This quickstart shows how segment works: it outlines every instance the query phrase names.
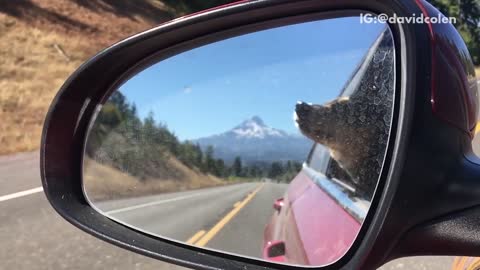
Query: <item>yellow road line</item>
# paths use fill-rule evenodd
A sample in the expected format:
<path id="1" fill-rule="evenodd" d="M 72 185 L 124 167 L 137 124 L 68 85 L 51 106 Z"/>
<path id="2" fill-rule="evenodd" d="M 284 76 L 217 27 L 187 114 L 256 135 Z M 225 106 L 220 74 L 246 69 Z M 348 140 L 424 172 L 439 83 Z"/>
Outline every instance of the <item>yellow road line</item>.
<path id="1" fill-rule="evenodd" d="M 236 202 L 233 207 L 234 207 L 234 208 L 238 206 L 241 202 Z"/>
<path id="2" fill-rule="evenodd" d="M 194 243 L 203 236 L 206 232 L 205 230 L 201 230 L 199 231 L 189 239 L 188 239 L 186 243 L 188 244 L 192 244 Z"/>
<path id="3" fill-rule="evenodd" d="M 222 229 L 241 209 L 247 205 L 260 190 L 264 185 L 265 184 L 262 184 L 258 187 L 236 206 L 225 216 L 214 226 L 202 237 L 199 241 L 194 244 L 199 247 L 203 247 Z"/>

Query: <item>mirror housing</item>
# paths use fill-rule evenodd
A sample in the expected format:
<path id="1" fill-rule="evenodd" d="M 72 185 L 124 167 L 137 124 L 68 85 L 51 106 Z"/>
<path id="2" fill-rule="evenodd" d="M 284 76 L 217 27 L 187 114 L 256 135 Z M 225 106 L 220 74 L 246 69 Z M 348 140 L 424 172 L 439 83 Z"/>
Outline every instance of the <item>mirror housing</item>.
<path id="1" fill-rule="evenodd" d="M 282 198 L 280 198 L 276 200 L 275 201 L 273 205 L 273 208 L 278 212 L 280 212 L 284 204 L 284 199 Z"/>
<path id="2" fill-rule="evenodd" d="M 274 262 L 278 262 L 282 263 L 285 262 L 285 256 L 284 258 L 285 252 L 285 243 L 281 241 L 276 241 L 272 242 L 268 242 L 266 245 L 264 252 L 264 258 L 268 258 L 272 261 Z"/>
<path id="3" fill-rule="evenodd" d="M 477 86 L 472 63 L 465 45 L 452 25 L 440 24 L 390 24 L 395 43 L 397 81 L 392 135 L 387 152 L 386 166 L 383 171 L 365 223 L 352 247 L 345 256 L 332 264 L 318 269 L 373 269 L 394 258 L 413 255 L 480 255 L 480 241 L 476 229 L 480 200 L 480 171 L 478 160 L 471 152 L 471 141 L 478 111 Z M 68 80 L 54 99 L 45 122 L 41 147 L 41 171 L 43 186 L 48 199 L 57 212 L 72 224 L 97 237 L 116 245 L 147 256 L 196 269 L 299 269 L 295 267 L 256 260 L 185 245 L 143 233 L 120 224 L 100 214 L 89 205 L 82 189 L 82 161 L 85 141 L 91 119 L 98 112 L 98 108 L 121 83 L 153 62 L 169 57 L 189 49 L 237 35 L 288 24 L 361 13 L 359 10 L 406 17 L 418 14 L 434 17 L 440 13 L 426 2 L 401 0 L 386 2 L 354 0 L 324 1 L 309 0 L 291 1 L 262 0 L 258 1 L 243 1 L 216 9 L 178 19 L 127 39 L 101 52 L 79 68 Z M 281 260 L 281 243 L 271 243 L 272 250 L 266 252 Z"/>

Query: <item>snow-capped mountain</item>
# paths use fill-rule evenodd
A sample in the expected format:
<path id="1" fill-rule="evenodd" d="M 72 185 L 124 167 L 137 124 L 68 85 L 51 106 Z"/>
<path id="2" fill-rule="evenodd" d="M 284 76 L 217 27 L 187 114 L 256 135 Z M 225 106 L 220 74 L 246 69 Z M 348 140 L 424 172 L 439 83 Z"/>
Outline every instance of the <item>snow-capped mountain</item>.
<path id="1" fill-rule="evenodd" d="M 228 163 L 232 161 L 236 156 L 240 156 L 243 161 L 248 163 L 253 162 L 265 162 L 295 160 L 300 162 L 305 160 L 312 145 L 312 142 L 303 136 L 290 134 L 284 131 L 267 126 L 260 117 L 254 116 L 229 131 L 220 134 L 194 140 L 197 143 L 204 149 L 210 145 L 214 147 L 214 154 L 216 158 L 222 158 Z"/>
<path id="2" fill-rule="evenodd" d="M 262 139 L 271 136 L 276 137 L 289 136 L 286 132 L 266 126 L 261 118 L 257 116 L 252 117 L 252 118 L 245 121 L 238 126 L 231 130 L 232 133 L 236 134 L 237 138 L 257 138 Z"/>

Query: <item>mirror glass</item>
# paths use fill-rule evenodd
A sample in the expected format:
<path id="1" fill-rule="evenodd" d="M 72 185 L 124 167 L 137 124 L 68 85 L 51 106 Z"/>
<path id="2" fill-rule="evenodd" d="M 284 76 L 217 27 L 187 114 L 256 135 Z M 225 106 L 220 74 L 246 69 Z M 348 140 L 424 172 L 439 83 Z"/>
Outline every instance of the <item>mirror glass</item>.
<path id="1" fill-rule="evenodd" d="M 342 17 L 278 27 L 229 38 L 184 52 L 158 62 L 133 76 L 117 89 L 99 109 L 92 122 L 85 148 L 83 177 L 84 191 L 91 205 L 98 211 L 116 221 L 144 232 L 195 246 L 287 264 L 318 266 L 333 263 L 346 253 L 357 236 L 368 210 L 383 166 L 392 119 L 395 78 L 394 46 L 391 32 L 387 25 L 382 23 L 362 24 L 359 17 Z"/>

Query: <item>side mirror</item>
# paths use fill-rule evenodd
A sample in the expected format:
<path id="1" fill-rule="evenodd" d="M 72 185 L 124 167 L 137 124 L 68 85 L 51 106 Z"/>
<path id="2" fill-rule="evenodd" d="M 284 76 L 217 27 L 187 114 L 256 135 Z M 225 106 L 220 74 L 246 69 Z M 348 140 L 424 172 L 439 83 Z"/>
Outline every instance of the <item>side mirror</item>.
<path id="1" fill-rule="evenodd" d="M 273 205 L 273 207 L 276 211 L 280 212 L 284 204 L 284 199 L 282 198 L 278 198 L 280 199 L 276 199 Z"/>
<path id="2" fill-rule="evenodd" d="M 266 245 L 264 252 L 264 258 L 268 258 L 271 261 L 282 263 L 286 262 L 285 261 L 285 254 L 286 252 L 285 247 L 285 243 L 280 241 L 275 242 L 271 242 L 269 241 Z"/>
<path id="3" fill-rule="evenodd" d="M 240 2 L 179 19 L 129 38 L 98 54 L 75 72 L 62 88 L 51 105 L 44 127 L 41 154 L 41 171 L 44 190 L 50 202 L 60 215 L 77 227 L 103 240 L 146 256 L 197 269 L 301 269 L 309 266 L 318 269 L 373 269 L 397 257 L 413 255 L 480 255 L 476 226 L 480 209 L 480 162 L 472 153 L 471 143 L 477 119 L 478 96 L 473 65 L 465 45 L 452 25 L 444 23 L 396 23 L 380 19 L 380 14 L 392 17 L 442 17 L 428 2 L 402 0 L 387 2 L 351 0 L 327 1 L 282 1 L 264 0 Z"/>

